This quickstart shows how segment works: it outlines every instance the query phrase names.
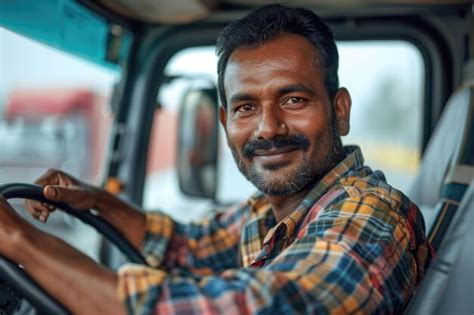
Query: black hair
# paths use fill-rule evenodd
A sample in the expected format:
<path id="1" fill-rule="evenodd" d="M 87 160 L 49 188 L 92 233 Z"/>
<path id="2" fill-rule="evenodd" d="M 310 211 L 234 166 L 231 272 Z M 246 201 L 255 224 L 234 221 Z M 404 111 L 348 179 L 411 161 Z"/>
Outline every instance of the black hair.
<path id="1" fill-rule="evenodd" d="M 226 109 L 227 103 L 224 88 L 224 73 L 229 59 L 234 50 L 243 47 L 256 47 L 274 39 L 284 33 L 292 33 L 302 36 L 314 46 L 316 54 L 319 58 L 319 64 L 324 68 L 324 82 L 331 100 L 339 88 L 338 72 L 338 53 L 333 34 L 329 27 L 313 12 L 307 9 L 290 7 L 279 4 L 271 4 L 257 8 L 244 17 L 231 23 L 225 27 L 217 40 L 216 48 L 216 52 L 219 58 L 218 63 L 218 90 L 221 103 Z"/>

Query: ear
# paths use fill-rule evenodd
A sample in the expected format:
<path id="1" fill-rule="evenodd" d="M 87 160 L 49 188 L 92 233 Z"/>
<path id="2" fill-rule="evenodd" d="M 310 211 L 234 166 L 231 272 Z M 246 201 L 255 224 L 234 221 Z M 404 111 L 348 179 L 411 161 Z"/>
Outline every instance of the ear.
<path id="1" fill-rule="evenodd" d="M 220 122 L 226 133 L 227 133 L 227 128 L 226 130 L 227 124 L 226 126 L 227 116 L 227 112 L 226 108 L 224 108 L 221 104 L 219 107 L 219 118 Z"/>
<path id="2" fill-rule="evenodd" d="M 340 136 L 344 136 L 348 134 L 350 129 L 350 121 L 351 99 L 350 94 L 346 88 L 340 88 L 337 92 L 333 99 L 333 105 L 336 123 L 337 128 Z"/>

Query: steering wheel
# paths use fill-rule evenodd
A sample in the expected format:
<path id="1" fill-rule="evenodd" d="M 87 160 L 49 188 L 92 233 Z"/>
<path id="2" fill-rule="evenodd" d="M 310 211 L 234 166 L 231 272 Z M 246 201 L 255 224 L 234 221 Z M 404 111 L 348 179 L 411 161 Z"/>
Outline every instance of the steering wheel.
<path id="1" fill-rule="evenodd" d="M 50 204 L 89 225 L 93 227 L 115 245 L 127 257 L 130 262 L 140 264 L 147 265 L 145 260 L 139 252 L 110 224 L 90 211 L 78 210 L 71 207 L 65 203 L 50 201 L 43 196 L 43 188 L 35 185 L 19 183 L 0 185 L 0 195 L 7 199 L 17 198 L 30 199 Z M 48 314 L 65 315 L 69 313 L 65 307 L 48 294 L 17 264 L 5 257 L 0 256 L 0 278 L 4 279 L 7 283 L 31 303 L 37 310 L 41 314 Z"/>

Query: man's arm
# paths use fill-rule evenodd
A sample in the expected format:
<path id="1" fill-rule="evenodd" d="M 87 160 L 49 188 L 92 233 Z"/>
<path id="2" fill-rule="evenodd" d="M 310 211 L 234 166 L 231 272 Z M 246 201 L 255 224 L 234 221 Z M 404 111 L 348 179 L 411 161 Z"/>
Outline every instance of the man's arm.
<path id="1" fill-rule="evenodd" d="M 238 268 L 242 266 L 239 251 L 239 245 L 242 228 L 250 214 L 250 208 L 246 202 L 234 206 L 222 212 L 217 212 L 211 217 L 200 222 L 194 222 L 187 224 L 180 224 L 164 213 L 158 212 L 151 212 L 147 213 L 145 237 L 142 248 L 142 252 L 150 266 L 158 267 L 168 270 L 180 268 L 182 272 L 188 272 L 201 275 L 219 272 L 231 268 Z"/>
<path id="2" fill-rule="evenodd" d="M 54 297 L 70 311 L 74 314 L 124 314 L 125 310 L 117 297 L 117 274 L 97 264 L 91 259 L 60 240 L 41 231 L 32 226 L 18 216 L 6 201 L 0 196 L 0 254 L 9 258 L 24 267 L 27 273 L 47 292 Z"/>
<path id="3" fill-rule="evenodd" d="M 19 217 L 5 200 L 0 197 L 0 255 L 3 255 L 24 266 L 27 272 L 42 288 L 70 310 L 73 314 L 125 314 L 125 308 L 117 296 L 118 276 L 113 272 L 97 264 L 93 260 L 74 249 L 62 241 L 35 228 Z M 212 260 L 217 258 L 211 254 L 206 258 L 202 250 L 211 250 L 213 241 L 221 250 L 223 245 L 238 242 L 238 236 L 232 235 L 239 228 L 237 221 L 242 219 L 241 208 L 237 207 L 224 214 L 218 215 L 218 219 L 210 220 L 201 225 L 195 224 L 187 228 L 183 225 L 178 226 L 178 231 L 169 230 L 172 235 L 177 234 L 172 238 L 172 243 L 177 246 L 171 252 L 167 267 L 178 268 L 184 268 L 195 271 L 203 264 L 210 263 L 206 267 L 208 273 L 212 273 Z M 160 231 L 168 229 L 159 218 L 166 218 L 161 214 L 155 214 L 148 227 L 149 237 L 155 240 L 159 240 L 163 237 L 152 232 Z M 237 266 L 237 259 L 230 258 L 229 262 L 221 261 L 214 262 L 222 269 L 229 265 Z M 165 277 L 167 273 L 153 268 L 155 276 Z M 110 201 L 113 208 L 117 208 L 115 197 Z M 192 231 L 193 239 L 186 237 L 186 232 Z M 128 228 L 133 230 L 133 226 L 128 222 Z M 149 240 L 149 244 L 153 250 L 153 242 Z M 139 313 L 138 309 L 132 313 Z M 104 197 L 103 202 L 108 202 Z M 233 241 L 226 236 L 232 237 Z M 140 284 L 138 288 L 144 287 Z"/>
<path id="4" fill-rule="evenodd" d="M 133 246 L 138 249 L 143 241 L 146 222 L 145 215 L 132 205 L 122 200 L 102 189 L 82 182 L 70 175 L 58 170 L 50 169 L 34 183 L 44 187 L 43 193 L 46 198 L 53 201 L 64 202 L 77 209 L 84 210 L 93 209 L 97 210 L 98 215 L 114 226 Z M 51 211 L 55 211 L 54 207 L 32 200 L 27 200 L 26 207 L 33 217 L 45 223 Z"/>
<path id="5" fill-rule="evenodd" d="M 78 209 L 96 209 L 99 215 L 118 229 L 133 246 L 142 251 L 149 264 L 156 267 L 175 268 L 186 268 L 193 272 L 200 270 L 207 273 L 232 267 L 238 267 L 237 250 L 245 210 L 243 205 L 239 206 L 202 223 L 186 225 L 177 223 L 170 217 L 162 213 L 144 214 L 131 205 L 102 189 L 82 182 L 68 174 L 58 170 L 49 170 L 35 182 L 44 187 L 44 196 L 50 200 L 64 202 Z M 50 213 L 54 208 L 36 201 L 29 200 L 26 204 L 28 209 L 33 216 L 45 223 Z M 227 254 L 224 260 L 215 257 L 214 253 L 219 252 L 222 256 L 223 247 L 227 247 Z"/>

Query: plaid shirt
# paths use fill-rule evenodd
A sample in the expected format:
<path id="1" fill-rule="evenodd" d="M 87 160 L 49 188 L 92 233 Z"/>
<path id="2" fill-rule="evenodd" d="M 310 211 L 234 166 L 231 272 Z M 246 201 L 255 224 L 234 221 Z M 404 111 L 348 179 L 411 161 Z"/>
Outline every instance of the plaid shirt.
<path id="1" fill-rule="evenodd" d="M 321 180 L 294 211 L 280 222 L 276 221 L 267 198 L 259 192 L 244 203 L 222 212 L 203 222 L 184 225 L 159 212 L 147 214 L 147 229 L 142 251 L 151 267 L 128 264 L 119 269 L 119 295 L 130 314 L 281 314 L 304 313 L 308 314 L 397 313 L 403 309 L 423 275 L 432 256 L 431 248 L 425 238 L 424 222 L 418 208 L 404 195 L 387 184 L 382 173 L 364 166 L 362 154 L 357 147 L 347 147 L 348 156 Z"/>

